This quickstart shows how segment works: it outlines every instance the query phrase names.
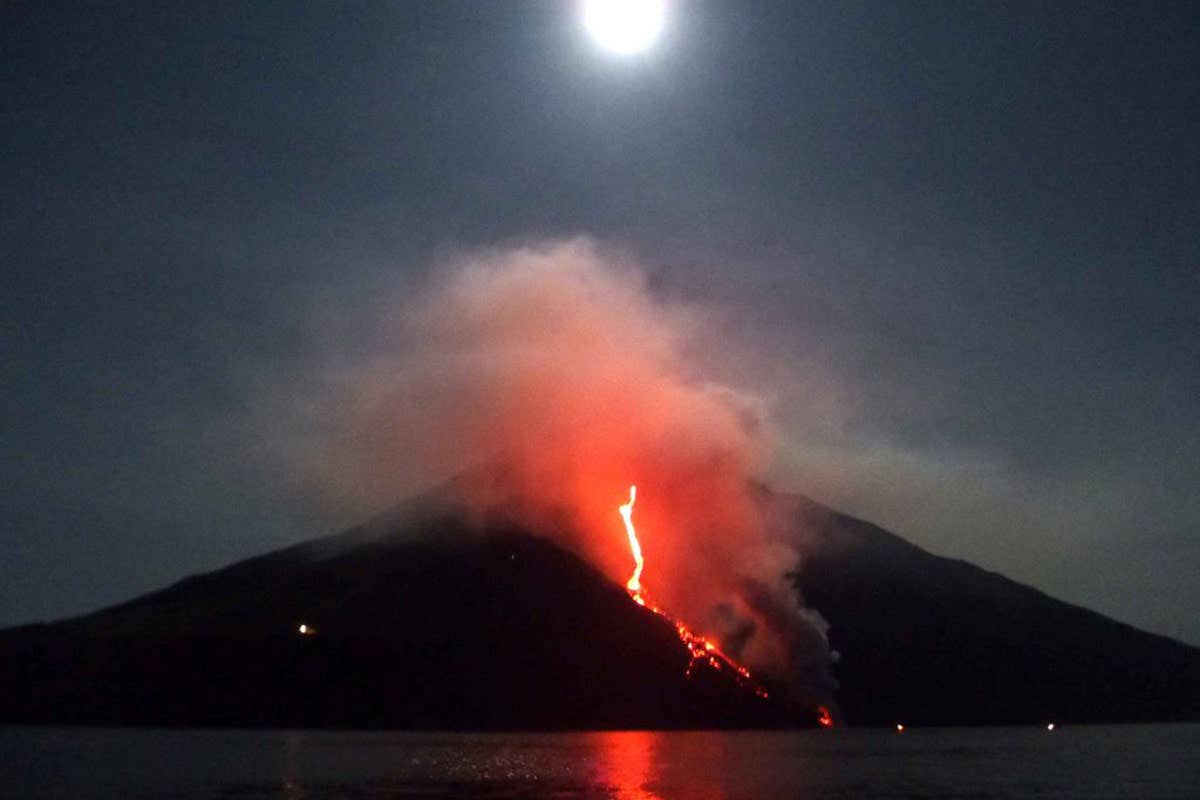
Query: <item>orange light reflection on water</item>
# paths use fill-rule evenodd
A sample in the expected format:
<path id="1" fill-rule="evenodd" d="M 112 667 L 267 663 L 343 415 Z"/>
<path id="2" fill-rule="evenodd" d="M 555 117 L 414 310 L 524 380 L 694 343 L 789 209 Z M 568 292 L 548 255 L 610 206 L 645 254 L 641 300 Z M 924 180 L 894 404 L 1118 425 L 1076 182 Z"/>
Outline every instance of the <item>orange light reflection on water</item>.
<path id="1" fill-rule="evenodd" d="M 596 733 L 598 752 L 599 782 L 610 790 L 615 800 L 661 800 L 660 796 L 646 787 L 653 779 L 654 756 L 656 733 L 647 731 L 613 731 Z"/>
<path id="2" fill-rule="evenodd" d="M 606 796 L 619 800 L 663 800 L 668 797 L 685 797 L 691 800 L 731 800 L 721 774 L 725 757 L 720 734 L 706 732 L 668 733 L 649 731 L 613 731 L 593 733 L 597 756 L 597 783 L 606 789 Z M 661 753 L 673 753 L 667 761 L 662 761 Z"/>

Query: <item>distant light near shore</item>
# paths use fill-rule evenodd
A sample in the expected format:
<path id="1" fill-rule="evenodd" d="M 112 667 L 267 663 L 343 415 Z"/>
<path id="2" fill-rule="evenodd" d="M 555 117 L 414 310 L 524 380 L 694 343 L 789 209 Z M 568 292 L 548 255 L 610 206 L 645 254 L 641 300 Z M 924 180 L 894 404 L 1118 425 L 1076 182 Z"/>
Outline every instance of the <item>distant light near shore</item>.
<path id="1" fill-rule="evenodd" d="M 1049 731 L 1054 731 L 1055 729 L 1055 723 L 1049 723 L 1045 728 Z"/>
<path id="2" fill-rule="evenodd" d="M 897 723 L 895 727 L 897 732 L 902 734 L 905 730 L 905 725 L 901 723 Z"/>
<path id="3" fill-rule="evenodd" d="M 305 636 L 314 634 L 315 630 L 310 626 L 305 623 L 300 623 L 297 629 L 298 633 Z"/>

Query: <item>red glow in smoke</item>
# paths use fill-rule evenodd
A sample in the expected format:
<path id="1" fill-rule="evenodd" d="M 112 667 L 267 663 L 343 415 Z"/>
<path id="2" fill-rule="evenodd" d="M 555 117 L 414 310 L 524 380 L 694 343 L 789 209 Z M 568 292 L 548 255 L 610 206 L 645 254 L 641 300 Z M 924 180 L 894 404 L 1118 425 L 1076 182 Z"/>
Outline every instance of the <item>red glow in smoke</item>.
<path id="1" fill-rule="evenodd" d="M 753 679 L 748 669 L 722 652 L 714 642 L 692 631 L 683 623 L 649 602 L 645 595 L 640 579 L 644 566 L 644 561 L 639 540 L 632 519 L 633 507 L 636 500 L 636 486 L 630 486 L 630 501 L 618 507 L 624 524 L 635 563 L 634 571 L 626 585 L 631 598 L 637 603 L 671 622 L 681 640 L 688 649 L 691 657 L 685 674 L 690 678 L 698 664 L 720 672 L 731 672 L 740 684 L 752 689 L 757 696 L 766 699 L 769 693 Z"/>
<path id="2" fill-rule="evenodd" d="M 692 665 L 711 664 L 710 642 L 677 622 L 680 617 L 736 649 L 737 659 L 761 673 L 790 677 L 796 653 L 803 653 L 805 676 L 828 649 L 815 614 L 796 614 L 794 592 L 780 578 L 798 562 L 800 540 L 751 487 L 768 470 L 776 437 L 766 398 L 771 394 L 728 382 L 728 373 L 742 376 L 741 348 L 709 323 L 724 312 L 661 298 L 646 275 L 621 254 L 608 252 L 584 239 L 462 253 L 435 272 L 427 285 L 382 301 L 383 316 L 374 352 L 360 363 L 331 365 L 329 392 L 304 405 L 299 437 L 278 447 L 286 464 L 307 466 L 303 478 L 327 488 L 340 509 L 374 509 L 453 475 L 452 498 L 483 529 L 495 518 L 551 538 L 630 590 L 631 598 L 648 607 L 644 577 L 692 655 Z M 627 519 L 627 541 L 613 535 L 614 498 L 628 490 L 629 475 L 643 476 L 638 513 L 642 542 Z M 624 505 L 632 516 L 633 492 Z M 822 684 L 812 696 L 827 698 Z"/>

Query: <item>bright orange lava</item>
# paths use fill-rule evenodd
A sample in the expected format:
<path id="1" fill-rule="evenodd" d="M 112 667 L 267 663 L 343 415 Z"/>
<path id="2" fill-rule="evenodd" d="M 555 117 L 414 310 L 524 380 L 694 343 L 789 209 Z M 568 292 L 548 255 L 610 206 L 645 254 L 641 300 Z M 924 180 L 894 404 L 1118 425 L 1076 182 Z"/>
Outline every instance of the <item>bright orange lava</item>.
<path id="1" fill-rule="evenodd" d="M 636 601 L 643 605 L 645 605 L 640 596 L 642 588 L 639 580 L 644 567 L 644 561 L 640 545 L 632 520 L 633 507 L 636 500 L 636 485 L 630 487 L 630 497 L 629 502 L 620 506 L 619 511 L 624 523 L 628 538 L 632 555 L 635 561 L 635 568 L 633 573 L 626 585 L 628 590 Z"/>
<path id="2" fill-rule="evenodd" d="M 644 565 L 644 561 L 641 548 L 632 519 L 633 508 L 636 500 L 636 486 L 631 486 L 629 502 L 618 507 L 624 523 L 635 564 L 634 571 L 626 585 L 631 598 L 640 605 L 669 621 L 675 628 L 678 635 L 689 651 L 691 658 L 685 674 L 690 677 L 698 664 L 707 666 L 719 672 L 732 672 L 739 683 L 753 690 L 756 695 L 764 699 L 769 696 L 767 691 L 753 679 L 748 669 L 720 651 L 715 643 L 702 636 L 691 631 L 688 627 L 648 601 L 640 580 Z"/>

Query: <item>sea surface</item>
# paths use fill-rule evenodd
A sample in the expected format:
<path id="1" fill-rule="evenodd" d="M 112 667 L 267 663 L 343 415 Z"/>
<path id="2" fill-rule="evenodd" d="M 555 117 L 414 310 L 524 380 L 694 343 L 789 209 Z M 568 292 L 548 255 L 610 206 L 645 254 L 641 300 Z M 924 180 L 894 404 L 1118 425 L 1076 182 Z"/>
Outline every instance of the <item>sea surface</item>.
<path id="1" fill-rule="evenodd" d="M 323 800 L 327 798 L 579 798 L 739 800 L 766 798 L 1088 798 L 1200 798 L 1200 725 L 1029 728 L 781 732 L 607 732 L 499 734 L 0 727 L 0 798 L 210 798 Z"/>

